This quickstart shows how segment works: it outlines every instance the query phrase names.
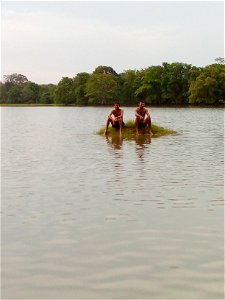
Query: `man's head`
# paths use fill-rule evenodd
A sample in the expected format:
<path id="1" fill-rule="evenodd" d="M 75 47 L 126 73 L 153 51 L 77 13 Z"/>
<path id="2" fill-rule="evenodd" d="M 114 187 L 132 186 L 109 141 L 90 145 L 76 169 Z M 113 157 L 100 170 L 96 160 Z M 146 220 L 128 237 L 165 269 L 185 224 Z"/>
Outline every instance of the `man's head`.
<path id="1" fill-rule="evenodd" d="M 120 108 L 120 104 L 119 103 L 115 103 L 114 106 L 115 109 L 119 109 Z"/>
<path id="2" fill-rule="evenodd" d="M 141 102 L 140 100 L 138 104 L 139 108 L 143 108 L 145 105 L 145 103 L 142 99 Z"/>

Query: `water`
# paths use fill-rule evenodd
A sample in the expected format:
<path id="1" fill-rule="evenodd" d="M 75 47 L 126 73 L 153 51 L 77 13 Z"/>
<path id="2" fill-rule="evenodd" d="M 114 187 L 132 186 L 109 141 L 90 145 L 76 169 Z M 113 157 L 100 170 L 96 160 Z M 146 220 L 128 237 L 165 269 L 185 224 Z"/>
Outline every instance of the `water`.
<path id="1" fill-rule="evenodd" d="M 224 163 L 223 132 L 224 110 L 203 108 L 151 108 L 152 122 L 176 130 L 178 134 L 144 141 L 113 140 L 94 134 L 104 123 L 111 108 L 37 107 L 2 107 L 2 123 L 2 299 L 185 299 L 224 299 Z M 125 108 L 125 121 L 134 117 L 134 108 Z"/>

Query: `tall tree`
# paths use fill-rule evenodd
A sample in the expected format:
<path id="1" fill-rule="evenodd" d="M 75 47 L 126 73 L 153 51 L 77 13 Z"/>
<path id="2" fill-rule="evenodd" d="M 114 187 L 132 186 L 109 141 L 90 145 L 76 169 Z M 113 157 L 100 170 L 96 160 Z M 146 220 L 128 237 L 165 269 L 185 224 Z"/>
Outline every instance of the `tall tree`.
<path id="1" fill-rule="evenodd" d="M 28 81 L 27 77 L 21 74 L 13 73 L 14 74 L 6 75 L 3 76 L 6 89 L 8 91 L 12 86 L 23 87 Z"/>
<path id="2" fill-rule="evenodd" d="M 1 82 L 0 83 L 0 104 L 6 104 L 8 100 L 8 97 L 7 92 L 5 86 L 6 85 Z"/>
<path id="3" fill-rule="evenodd" d="M 133 105 L 137 103 L 138 99 L 138 95 L 135 94 L 136 90 L 140 87 L 141 81 L 140 71 L 132 70 L 128 70 L 120 74 L 121 80 L 121 94 L 122 104 L 131 105 Z"/>
<path id="4" fill-rule="evenodd" d="M 169 104 L 169 105 L 173 104 L 178 105 L 187 104 L 188 102 L 189 77 L 191 72 L 192 66 L 188 64 L 178 63 L 174 63 L 170 64 L 166 63 L 163 63 L 163 71 L 161 80 L 162 90 L 162 99 L 163 104 Z"/>
<path id="5" fill-rule="evenodd" d="M 148 102 L 151 104 L 156 105 L 161 105 L 162 103 L 162 88 L 161 84 L 163 69 L 161 66 L 152 66 L 147 69 L 144 70 L 142 74 L 143 74 L 139 88 L 136 91 L 136 95 L 143 98 Z"/>
<path id="6" fill-rule="evenodd" d="M 201 104 L 210 105 L 214 104 L 217 105 L 221 104 L 225 104 L 225 66 L 222 64 L 214 64 L 204 68 L 200 74 L 196 79 L 196 80 L 191 83 L 189 90 L 190 95 L 189 98 L 189 104 Z"/>
<path id="7" fill-rule="evenodd" d="M 116 71 L 111 67 L 109 66 L 101 66 L 103 65 L 99 66 L 95 69 L 93 73 L 96 74 L 108 74 L 117 75 Z"/>
<path id="8" fill-rule="evenodd" d="M 111 104 L 116 101 L 118 101 L 117 99 L 119 90 L 118 81 L 115 75 L 109 74 L 99 74 L 93 73 L 90 77 L 87 83 L 86 91 L 86 95 L 88 98 L 88 103 L 91 104 L 96 104 L 107 105 Z"/>
<path id="9" fill-rule="evenodd" d="M 41 85 L 40 86 L 40 100 L 39 98 L 40 103 L 45 104 L 52 104 L 54 103 L 54 99 L 55 91 L 57 87 L 56 85 L 52 84 L 43 84 Z"/>
<path id="10" fill-rule="evenodd" d="M 21 88 L 20 88 L 17 86 L 12 86 L 8 92 L 8 101 L 6 101 L 10 104 L 18 104 L 23 103 L 22 100 L 21 96 L 22 92 Z"/>
<path id="11" fill-rule="evenodd" d="M 68 77 L 63 77 L 60 81 L 56 89 L 55 94 L 55 103 L 58 104 L 63 104 L 65 105 L 74 104 L 76 103 L 75 92 L 74 84 L 73 79 L 72 79 Z"/>
<path id="12" fill-rule="evenodd" d="M 37 84 L 33 82 L 28 82 L 23 88 L 21 92 L 21 101 L 24 103 L 36 103 L 36 105 L 39 101 L 39 98 L 40 86 Z"/>
<path id="13" fill-rule="evenodd" d="M 76 104 L 81 105 L 85 105 L 88 103 L 88 99 L 86 95 L 86 90 L 87 82 L 90 76 L 91 75 L 85 72 L 81 72 L 83 73 L 78 73 L 74 79 L 73 78 L 74 82 L 75 94 L 76 100 Z"/>
<path id="14" fill-rule="evenodd" d="M 21 74 L 14 73 L 12 74 L 3 76 L 4 80 L 4 89 L 2 85 L 2 89 L 4 93 L 4 102 L 7 103 L 13 104 L 14 103 L 22 103 L 22 97 L 21 99 L 22 91 L 23 87 L 28 83 L 28 81 L 27 77 Z"/>

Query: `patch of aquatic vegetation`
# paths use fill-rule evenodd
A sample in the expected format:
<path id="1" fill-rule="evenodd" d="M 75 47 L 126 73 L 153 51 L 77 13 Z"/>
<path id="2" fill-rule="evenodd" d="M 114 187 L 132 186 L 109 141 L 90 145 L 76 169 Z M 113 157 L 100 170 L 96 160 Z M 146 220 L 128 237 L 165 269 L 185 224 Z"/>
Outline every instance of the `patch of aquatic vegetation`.
<path id="1" fill-rule="evenodd" d="M 154 138 L 169 135 L 174 134 L 178 133 L 177 132 L 171 129 L 163 127 L 161 127 L 155 124 L 152 124 L 151 129 L 153 136 L 150 137 Z M 123 138 L 128 139 L 134 139 L 135 135 L 136 135 L 135 128 L 135 123 L 133 120 L 129 120 L 125 122 L 125 126 L 122 130 L 122 134 Z M 117 134 L 118 134 L 118 129 L 112 128 L 114 127 L 109 127 L 108 131 L 110 136 Z M 97 130 L 97 134 L 101 135 L 105 134 L 104 133 L 105 128 L 101 128 L 98 132 Z M 146 128 L 143 128 L 139 130 L 140 134 L 146 134 Z"/>

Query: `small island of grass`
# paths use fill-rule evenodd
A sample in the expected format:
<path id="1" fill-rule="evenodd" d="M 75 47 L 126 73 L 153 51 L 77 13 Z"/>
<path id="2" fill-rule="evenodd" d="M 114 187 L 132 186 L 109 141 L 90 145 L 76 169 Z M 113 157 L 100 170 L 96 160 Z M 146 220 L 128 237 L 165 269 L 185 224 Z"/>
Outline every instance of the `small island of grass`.
<path id="1" fill-rule="evenodd" d="M 153 138 L 170 135 L 172 134 L 176 134 L 176 131 L 173 130 L 168 128 L 161 127 L 155 124 L 152 124 L 151 126 L 151 130 L 153 134 L 151 137 Z M 129 120 L 125 122 L 125 125 L 123 129 L 122 130 L 122 134 L 123 138 L 128 139 L 134 139 L 136 134 L 135 129 L 135 123 L 133 120 Z M 110 135 L 112 136 L 116 134 L 118 134 L 118 129 L 112 128 L 114 127 L 109 127 L 108 131 L 109 133 L 109 137 Z M 104 135 L 104 132 L 105 128 L 101 128 L 98 132 L 97 130 L 97 134 L 102 135 Z M 140 130 L 140 134 L 146 134 L 145 129 L 146 128 L 144 128 Z"/>

